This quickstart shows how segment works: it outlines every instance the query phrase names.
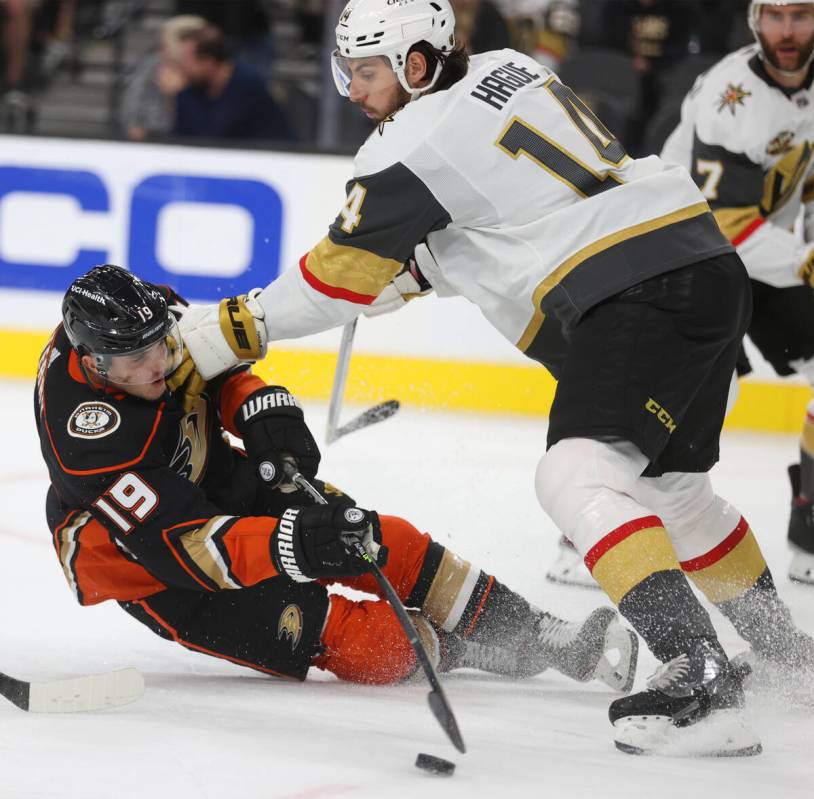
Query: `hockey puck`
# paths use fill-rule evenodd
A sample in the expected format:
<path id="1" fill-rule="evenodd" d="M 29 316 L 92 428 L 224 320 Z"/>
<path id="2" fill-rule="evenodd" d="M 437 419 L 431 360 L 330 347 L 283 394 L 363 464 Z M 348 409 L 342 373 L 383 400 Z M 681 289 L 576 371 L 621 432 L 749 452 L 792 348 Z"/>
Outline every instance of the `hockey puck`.
<path id="1" fill-rule="evenodd" d="M 449 776 L 453 775 L 456 767 L 455 763 L 444 759 L 423 753 L 419 753 L 416 760 L 415 765 L 418 768 L 434 774 Z"/>

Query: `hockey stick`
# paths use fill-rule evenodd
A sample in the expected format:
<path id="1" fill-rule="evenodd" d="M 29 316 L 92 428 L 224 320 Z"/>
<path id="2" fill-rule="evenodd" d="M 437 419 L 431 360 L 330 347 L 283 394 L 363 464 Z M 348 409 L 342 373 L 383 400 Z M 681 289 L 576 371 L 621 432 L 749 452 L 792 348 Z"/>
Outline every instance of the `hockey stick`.
<path id="1" fill-rule="evenodd" d="M 344 326 L 339 351 L 329 405 L 328 417 L 325 440 L 328 445 L 345 435 L 372 424 L 385 420 L 397 412 L 400 406 L 398 400 L 389 400 L 372 406 L 344 425 L 339 426 L 339 417 L 347 379 L 354 336 L 358 318 Z"/>
<path id="2" fill-rule="evenodd" d="M 34 713 L 63 713 L 99 710 L 128 704 L 140 698 L 144 691 L 144 678 L 136 668 L 126 668 L 120 670 L 68 679 L 32 682 L 17 679 L 0 672 L 0 694 L 22 710 Z"/>
<path id="3" fill-rule="evenodd" d="M 387 578 L 359 541 L 355 541 L 354 546 L 358 555 L 370 564 L 372 573 L 391 605 L 422 667 L 431 687 L 428 697 L 428 701 L 433 714 L 457 750 L 462 753 L 466 753 L 466 747 L 459 729 L 455 716 L 438 678 L 437 674 L 412 622 L 396 592 Z M 290 481 L 308 493 L 317 504 L 327 504 L 327 500 L 318 491 L 289 461 L 285 461 L 284 470 Z"/>

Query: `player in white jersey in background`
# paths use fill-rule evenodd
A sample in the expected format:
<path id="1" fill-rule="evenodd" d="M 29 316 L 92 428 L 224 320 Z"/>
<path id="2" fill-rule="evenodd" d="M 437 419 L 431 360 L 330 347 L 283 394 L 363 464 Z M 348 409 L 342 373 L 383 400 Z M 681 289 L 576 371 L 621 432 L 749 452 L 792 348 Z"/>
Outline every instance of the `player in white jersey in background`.
<path id="1" fill-rule="evenodd" d="M 662 159 L 688 168 L 710 204 L 723 232 L 735 244 L 753 282 L 753 313 L 748 336 L 779 375 L 801 374 L 814 386 L 814 157 L 814 72 L 811 64 L 814 53 L 814 3 L 769 1 L 750 3 L 749 21 L 758 43 L 732 53 L 699 78 L 682 105 L 681 122 L 663 146 Z M 793 552 L 789 572 L 791 579 L 814 586 L 814 399 L 808 405 L 800 442 L 800 463 L 788 468 L 792 486 L 792 505 L 787 537 Z M 802 239 L 793 229 L 803 209 Z M 744 354 L 739 365 L 740 374 L 750 370 Z"/>
<path id="2" fill-rule="evenodd" d="M 689 576 L 757 651 L 795 665 L 814 663 L 812 640 L 797 631 L 777 593 L 756 540 L 740 512 L 714 494 L 707 473 L 716 460 L 730 379 L 751 307 L 748 276 L 733 247 L 722 235 L 705 200 L 685 170 L 667 167 L 658 157 L 633 160 L 587 106 L 550 71 L 517 51 L 503 50 L 468 58 L 453 43 L 454 16 L 447 0 L 353 0 L 340 16 L 333 62 L 338 89 L 379 124 L 357 155 L 345 205 L 325 237 L 297 264 L 264 289 L 211 306 L 191 306 L 180 321 L 189 353 L 205 379 L 243 359 L 263 357 L 268 341 L 301 336 L 344 324 L 372 305 L 394 308 L 431 286 L 439 296 L 464 295 L 511 341 L 559 378 L 548 431 L 548 450 L 539 463 L 535 483 L 540 504 L 582 555 L 596 580 L 664 664 L 646 690 L 611 703 L 615 742 L 622 751 L 740 755 L 760 752 L 759 740 L 742 718 L 742 673 L 728 661 L 708 614 L 691 591 Z"/>

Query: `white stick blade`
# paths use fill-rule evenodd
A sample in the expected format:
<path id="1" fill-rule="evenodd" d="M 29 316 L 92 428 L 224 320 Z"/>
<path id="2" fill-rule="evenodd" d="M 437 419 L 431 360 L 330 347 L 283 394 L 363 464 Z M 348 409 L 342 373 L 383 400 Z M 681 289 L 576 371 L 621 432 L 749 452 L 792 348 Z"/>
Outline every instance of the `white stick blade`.
<path id="1" fill-rule="evenodd" d="M 106 673 L 62 680 L 32 682 L 30 688 L 28 712 L 39 713 L 68 713 L 98 710 L 125 705 L 134 702 L 142 696 L 144 691 L 144 676 L 135 668 L 127 668 Z"/>

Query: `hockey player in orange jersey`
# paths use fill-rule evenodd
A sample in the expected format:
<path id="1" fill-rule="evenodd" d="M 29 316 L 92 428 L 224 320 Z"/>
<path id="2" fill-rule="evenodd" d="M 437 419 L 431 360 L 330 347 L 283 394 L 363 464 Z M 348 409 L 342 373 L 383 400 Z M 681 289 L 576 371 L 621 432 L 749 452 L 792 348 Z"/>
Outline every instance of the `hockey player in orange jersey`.
<path id="1" fill-rule="evenodd" d="M 279 676 L 303 680 L 311 665 L 350 681 L 381 684 L 404 680 L 416 671 L 416 657 L 390 606 L 380 599 L 351 600 L 325 587 L 336 582 L 378 597 L 378 584 L 346 541 L 357 540 L 376 558 L 404 604 L 410 608 L 424 644 L 440 671 L 470 666 L 514 677 L 531 676 L 551 666 L 579 681 L 599 677 L 616 689 L 629 690 L 636 664 L 636 636 L 620 627 L 612 608 L 599 608 L 581 623 L 569 623 L 536 608 L 492 576 L 465 561 L 403 519 L 363 510 L 336 488 L 315 478 L 321 455 L 294 397 L 282 386 L 267 386 L 242 365 L 211 381 L 187 408 L 182 389 L 173 393 L 182 346 L 175 318 L 168 308 L 168 293 L 108 264 L 75 279 L 64 298 L 63 319 L 41 356 L 35 399 L 37 425 L 51 480 L 46 510 L 56 552 L 71 589 L 83 606 L 111 600 L 159 635 L 193 650 Z M 282 454 L 292 457 L 330 503 L 318 506 L 284 479 Z M 224 430 L 244 439 L 245 453 L 225 441 Z"/>

